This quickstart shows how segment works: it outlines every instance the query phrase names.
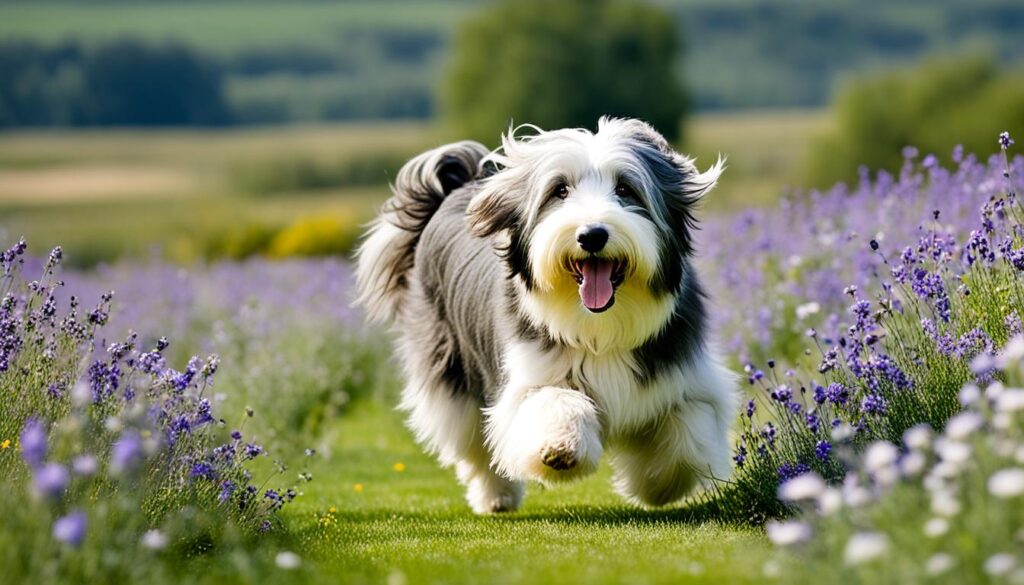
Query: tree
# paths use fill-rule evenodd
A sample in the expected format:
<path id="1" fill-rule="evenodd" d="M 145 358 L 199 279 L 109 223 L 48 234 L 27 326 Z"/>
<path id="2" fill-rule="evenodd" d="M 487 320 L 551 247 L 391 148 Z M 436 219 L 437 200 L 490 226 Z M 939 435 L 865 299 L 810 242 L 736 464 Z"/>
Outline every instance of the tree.
<path id="1" fill-rule="evenodd" d="M 456 36 L 453 58 L 442 93 L 443 111 L 450 125 L 462 135 L 493 144 L 510 123 L 532 123 L 546 129 L 566 127 L 594 127 L 601 115 L 638 117 L 651 123 L 670 140 L 678 140 L 687 104 L 672 63 L 678 54 L 676 31 L 669 16 L 653 6 L 626 0 L 503 0 L 462 26 Z"/>
<path id="2" fill-rule="evenodd" d="M 833 107 L 835 130 L 819 138 L 811 152 L 807 170 L 809 184 L 824 188 L 840 180 L 855 181 L 860 165 L 875 170 L 897 171 L 903 162 L 902 151 L 907 146 L 916 147 L 922 155 L 931 154 L 947 158 L 957 144 L 983 159 L 998 149 L 995 138 L 1002 130 L 1015 135 L 1024 134 L 1024 83 L 1019 73 L 1002 72 L 994 60 L 977 56 L 963 56 L 955 58 L 930 61 L 915 69 L 900 69 L 853 81 L 838 94 Z"/>
<path id="3" fill-rule="evenodd" d="M 100 46 L 88 54 L 83 64 L 87 93 L 92 102 L 91 123 L 99 125 L 129 125 L 152 126 L 181 125 L 215 125 L 227 123 L 228 115 L 222 92 L 221 75 L 215 67 L 184 46 L 173 44 L 158 46 L 131 40 L 123 40 Z"/>

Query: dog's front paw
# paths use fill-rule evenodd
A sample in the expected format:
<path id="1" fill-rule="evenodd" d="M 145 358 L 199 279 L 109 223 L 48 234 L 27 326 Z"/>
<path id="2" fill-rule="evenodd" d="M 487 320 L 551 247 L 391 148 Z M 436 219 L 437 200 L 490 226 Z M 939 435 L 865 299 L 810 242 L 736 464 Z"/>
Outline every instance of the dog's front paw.
<path id="1" fill-rule="evenodd" d="M 557 471 L 565 471 L 574 468 L 577 463 L 575 451 L 566 445 L 559 445 L 561 446 L 547 447 L 541 454 L 541 460 L 543 464 Z"/>
<path id="2" fill-rule="evenodd" d="M 603 449 L 600 436 L 600 425 L 594 403 L 581 392 L 564 388 L 546 387 L 535 391 L 522 402 L 500 443 L 496 445 L 495 454 L 500 472 L 510 477 L 535 480 L 547 483 L 576 479 L 596 471 Z"/>

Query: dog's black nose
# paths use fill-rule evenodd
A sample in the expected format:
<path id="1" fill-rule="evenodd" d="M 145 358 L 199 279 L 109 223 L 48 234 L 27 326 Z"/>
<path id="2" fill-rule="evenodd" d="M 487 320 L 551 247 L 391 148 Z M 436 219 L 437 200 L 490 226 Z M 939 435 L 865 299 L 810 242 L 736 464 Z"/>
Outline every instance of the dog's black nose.
<path id="1" fill-rule="evenodd" d="M 586 225 L 577 230 L 576 238 L 578 243 L 583 250 L 590 253 L 596 253 L 601 251 L 607 243 L 609 236 L 607 229 L 600 225 Z"/>

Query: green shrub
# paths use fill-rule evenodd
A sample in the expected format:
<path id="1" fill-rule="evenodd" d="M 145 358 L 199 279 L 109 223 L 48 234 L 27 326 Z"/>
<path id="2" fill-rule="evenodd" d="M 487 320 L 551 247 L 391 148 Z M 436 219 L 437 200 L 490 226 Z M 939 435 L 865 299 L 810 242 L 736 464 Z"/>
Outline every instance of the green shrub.
<path id="1" fill-rule="evenodd" d="M 993 137 L 1003 130 L 1017 136 L 1024 133 L 1024 82 L 1019 75 L 1000 71 L 992 60 L 977 55 L 952 59 L 932 61 L 917 69 L 892 71 L 875 77 L 853 80 L 840 92 L 833 106 L 834 130 L 818 139 L 807 164 L 807 173 L 810 184 L 824 187 L 838 181 L 855 181 L 860 165 L 876 170 L 897 171 L 902 163 L 902 149 L 912 144 L 923 153 L 946 157 L 958 143 L 969 153 L 989 153 L 996 147 Z"/>
<path id="2" fill-rule="evenodd" d="M 535 124 L 543 128 L 593 127 L 601 115 L 640 117 L 651 123 L 671 140 L 678 140 L 686 104 L 674 67 L 678 47 L 677 36 L 671 18 L 658 8 L 638 3 L 610 0 L 565 0 L 555 3 L 539 0 L 505 1 L 497 4 L 463 26 L 456 37 L 452 64 L 444 87 L 443 102 L 448 121 L 462 134 L 492 144 L 511 122 Z"/>

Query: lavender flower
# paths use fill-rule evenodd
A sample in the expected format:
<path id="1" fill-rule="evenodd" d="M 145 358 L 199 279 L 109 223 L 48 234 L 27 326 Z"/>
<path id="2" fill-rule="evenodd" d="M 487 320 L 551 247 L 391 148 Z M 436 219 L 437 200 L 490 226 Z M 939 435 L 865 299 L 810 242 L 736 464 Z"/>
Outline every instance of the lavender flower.
<path id="1" fill-rule="evenodd" d="M 821 440 L 816 443 L 815 448 L 815 454 L 818 459 L 823 461 L 827 461 L 832 451 L 832 446 L 829 442 L 824 440 Z"/>
<path id="2" fill-rule="evenodd" d="M 41 497 L 54 500 L 59 500 L 67 488 L 69 481 L 69 475 L 67 469 L 62 465 L 55 463 L 46 463 L 40 467 L 36 468 L 33 475 L 33 489 L 36 494 Z"/>
<path id="3" fill-rule="evenodd" d="M 1005 151 L 1011 146 L 1015 144 L 1015 142 L 1010 136 L 1008 132 L 1005 131 L 999 134 L 998 142 L 1001 149 Z"/>
<path id="4" fill-rule="evenodd" d="M 143 450 L 141 437 L 137 431 L 130 430 L 122 434 L 120 438 L 113 444 L 110 459 L 110 468 L 112 473 L 116 475 L 122 475 L 131 473 L 143 462 Z"/>
<path id="5" fill-rule="evenodd" d="M 86 535 L 88 519 L 85 513 L 79 510 L 76 510 L 65 516 L 56 520 L 53 526 L 53 537 L 58 541 L 69 545 L 76 548 L 80 546 Z"/>
<path id="6" fill-rule="evenodd" d="M 47 454 L 48 446 L 48 441 L 47 436 L 42 424 L 37 419 L 29 419 L 26 423 L 20 437 L 20 442 L 23 458 L 30 466 L 35 467 L 41 466 Z"/>

